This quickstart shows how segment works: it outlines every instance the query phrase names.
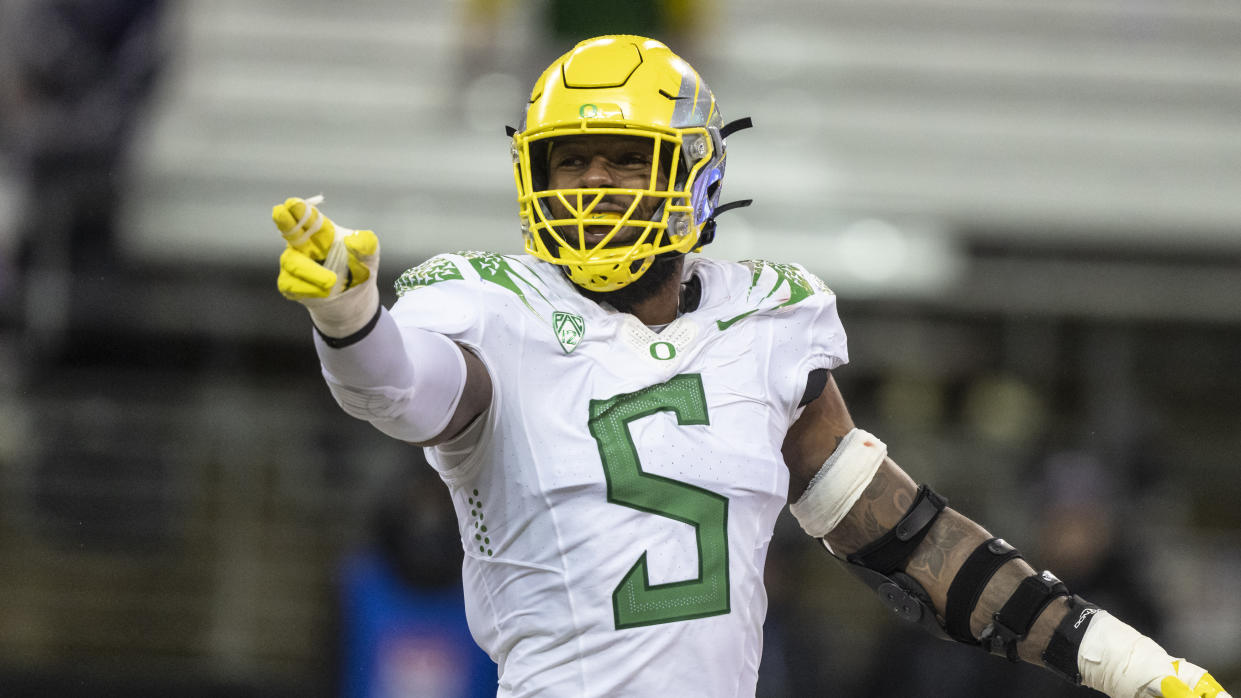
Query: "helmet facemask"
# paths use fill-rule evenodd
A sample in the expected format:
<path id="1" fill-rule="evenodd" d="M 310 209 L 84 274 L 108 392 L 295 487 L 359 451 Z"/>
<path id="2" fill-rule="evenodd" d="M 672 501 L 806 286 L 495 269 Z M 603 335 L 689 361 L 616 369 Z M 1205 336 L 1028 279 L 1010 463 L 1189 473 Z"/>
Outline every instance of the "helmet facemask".
<path id="1" fill-rule="evenodd" d="M 644 274 L 659 255 L 672 256 L 688 253 L 708 241 L 701 233 L 714 214 L 724 167 L 722 123 L 710 91 L 692 68 L 657 41 L 631 36 L 611 36 L 587 40 L 551 65 L 536 84 L 520 128 L 514 130 L 512 151 L 525 250 L 537 258 L 561 266 L 572 282 L 589 291 L 610 292 L 628 286 Z M 550 155 L 567 142 L 590 143 L 592 138 L 635 139 L 650 162 L 642 177 L 625 176 L 623 186 L 609 178 L 599 178 L 605 185 L 586 187 L 593 182 L 568 176 L 549 181 Z"/>
<path id="2" fill-rule="evenodd" d="M 689 133 L 593 124 L 588 128 L 555 131 L 542 137 L 534 134 L 522 141 L 521 159 L 532 164 L 526 172 L 519 171 L 519 198 L 527 253 L 563 266 L 571 281 L 589 290 L 612 291 L 630 284 L 648 270 L 657 255 L 689 252 L 696 246 L 698 226 L 694 226 L 694 191 L 686 184 L 698 181 L 698 174 L 712 158 L 692 155 L 693 150 L 708 156 L 714 149 L 694 144 L 711 141 L 704 129 L 688 129 Z M 624 137 L 649 156 L 642 187 L 549 188 L 550 157 L 556 157 L 558 142 L 571 135 Z"/>

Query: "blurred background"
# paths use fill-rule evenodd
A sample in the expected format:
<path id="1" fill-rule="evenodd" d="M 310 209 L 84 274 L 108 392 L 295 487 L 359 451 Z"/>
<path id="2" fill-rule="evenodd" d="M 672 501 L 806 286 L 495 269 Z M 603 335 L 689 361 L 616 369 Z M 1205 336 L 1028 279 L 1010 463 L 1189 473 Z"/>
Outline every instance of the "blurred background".
<path id="1" fill-rule="evenodd" d="M 463 636 L 456 542 L 448 499 L 419 453 L 341 415 L 320 380 L 306 314 L 274 291 L 279 240 L 268 211 L 287 196 L 326 193 L 326 210 L 343 225 L 379 231 L 386 279 L 442 250 L 520 251 L 507 137 L 537 72 L 582 35 L 635 30 L 664 38 L 707 77 L 728 119 L 751 115 L 757 127 L 731 137 L 725 198 L 754 198 L 756 204 L 723 217 L 713 256 L 803 262 L 837 291 L 853 360 L 835 374 L 859 424 L 885 437 L 897 462 L 1082 593 L 1217 675 L 1234 693 L 1241 684 L 1241 155 L 1241 6 L 1230 0 L 637 0 L 610 10 L 562 0 L 211 0 L 0 0 L 0 696 L 445 696 L 494 694 L 494 668 Z M 784 516 L 774 538 L 768 572 L 771 600 L 760 692 L 763 696 L 1067 696 L 1054 678 L 906 630 Z"/>

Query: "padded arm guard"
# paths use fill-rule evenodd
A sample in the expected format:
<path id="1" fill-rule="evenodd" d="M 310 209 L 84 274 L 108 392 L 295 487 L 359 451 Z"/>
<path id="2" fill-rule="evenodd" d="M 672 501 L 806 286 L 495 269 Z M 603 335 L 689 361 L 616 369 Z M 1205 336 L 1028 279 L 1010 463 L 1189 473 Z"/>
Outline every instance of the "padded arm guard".
<path id="1" fill-rule="evenodd" d="M 1046 607 L 1059 597 L 1068 595 L 1067 587 L 1049 572 L 1029 576 L 1021 583 L 976 639 L 971 630 L 971 617 L 978 602 L 993 576 L 1008 562 L 1022 555 L 1001 538 L 990 538 L 977 546 L 956 573 L 948 590 L 942 622 L 926 591 L 904 568 L 948 503 L 924 484 L 896 526 L 843 561 L 847 569 L 876 592 L 884 604 L 900 618 L 918 625 L 937 637 L 976 646 L 1018 662 L 1017 644 L 1024 639 Z M 873 435 L 855 428 L 847 435 L 790 510 L 808 534 L 819 539 L 827 551 L 836 557 L 826 538 L 856 502 L 886 456 L 886 445 Z M 1058 628 L 1044 658 L 1049 667 L 1071 681 L 1081 681 L 1076 666 L 1077 648 L 1088 619 L 1069 629 Z"/>
<path id="2" fill-rule="evenodd" d="M 922 485 L 914 502 L 894 528 L 844 561 L 847 569 L 877 593 L 884 604 L 901 619 L 915 623 L 940 639 L 951 639 L 938 619 L 929 597 L 924 588 L 910 576 L 900 571 L 929 531 L 931 525 L 947 505 L 947 500 L 939 496 L 927 486 Z M 826 548 L 826 540 L 820 539 Z"/>

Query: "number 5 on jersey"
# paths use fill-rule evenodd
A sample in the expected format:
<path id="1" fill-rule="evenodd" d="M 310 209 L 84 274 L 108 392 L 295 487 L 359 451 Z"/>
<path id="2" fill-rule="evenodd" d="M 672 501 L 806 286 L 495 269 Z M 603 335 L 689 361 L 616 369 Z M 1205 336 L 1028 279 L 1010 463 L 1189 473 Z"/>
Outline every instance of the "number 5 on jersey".
<path id="1" fill-rule="evenodd" d="M 694 579 L 655 585 L 650 584 L 645 550 L 619 583 L 612 596 L 616 629 L 621 629 L 725 614 L 729 612 L 727 516 L 728 501 L 725 497 L 693 485 L 642 471 L 628 423 L 662 411 L 673 411 L 680 426 L 709 424 L 702 379 L 699 374 L 683 374 L 655 386 L 590 403 L 589 430 L 599 446 L 609 502 L 690 524 L 695 530 L 698 553 L 698 575 Z"/>

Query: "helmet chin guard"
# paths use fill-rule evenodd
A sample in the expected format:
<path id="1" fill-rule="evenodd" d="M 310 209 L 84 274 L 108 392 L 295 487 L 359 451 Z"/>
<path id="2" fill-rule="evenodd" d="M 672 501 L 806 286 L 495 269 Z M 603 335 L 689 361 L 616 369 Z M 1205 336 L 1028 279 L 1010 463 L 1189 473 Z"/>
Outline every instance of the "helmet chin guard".
<path id="1" fill-rule="evenodd" d="M 633 283 L 649 269 L 656 255 L 689 253 L 711 239 L 702 232 L 716 213 L 725 166 L 724 126 L 712 93 L 693 68 L 658 41 L 638 36 L 612 35 L 586 40 L 551 64 L 535 84 L 519 128 L 511 133 L 514 171 L 525 250 L 537 258 L 564 267 L 568 277 L 581 288 L 602 292 L 613 291 Z M 591 188 L 547 189 L 551 143 L 566 136 L 631 136 L 650 148 L 650 174 L 645 188 Z M 639 212 L 654 210 L 647 218 Z"/>

